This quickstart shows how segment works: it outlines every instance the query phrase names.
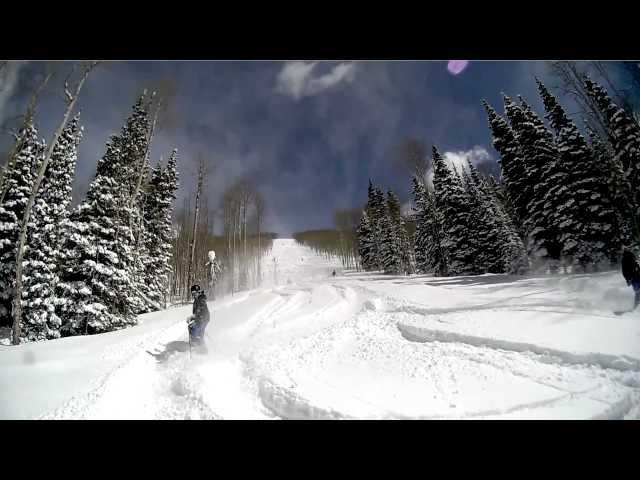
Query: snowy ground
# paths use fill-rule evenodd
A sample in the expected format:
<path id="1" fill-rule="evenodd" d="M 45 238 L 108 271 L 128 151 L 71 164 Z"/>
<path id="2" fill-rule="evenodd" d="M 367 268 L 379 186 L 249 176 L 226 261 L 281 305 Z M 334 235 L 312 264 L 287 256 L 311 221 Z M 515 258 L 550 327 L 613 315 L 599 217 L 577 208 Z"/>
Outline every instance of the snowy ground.
<path id="1" fill-rule="evenodd" d="M 213 318 L 208 330 L 208 353 L 189 356 L 185 320 L 190 306 L 141 316 L 140 325 L 123 331 L 19 346 L 0 346 L 0 418 L 178 419 L 385 418 L 533 418 L 640 418 L 640 313 L 612 314 L 632 304 L 632 294 L 619 273 L 562 276 L 518 277 L 491 275 L 443 279 L 424 276 L 400 277 L 342 272 L 338 264 L 320 257 L 290 240 L 276 240 L 272 254 L 264 260 L 265 287 L 210 302 Z"/>

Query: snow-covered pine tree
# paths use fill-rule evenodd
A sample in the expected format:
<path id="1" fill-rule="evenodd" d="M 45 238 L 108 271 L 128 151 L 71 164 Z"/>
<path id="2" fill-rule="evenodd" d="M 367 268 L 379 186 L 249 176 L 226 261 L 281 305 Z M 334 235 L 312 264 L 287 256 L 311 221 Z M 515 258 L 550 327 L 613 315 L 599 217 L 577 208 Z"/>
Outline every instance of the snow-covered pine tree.
<path id="1" fill-rule="evenodd" d="M 567 180 L 573 202 L 567 208 L 565 218 L 573 217 L 575 221 L 571 223 L 574 229 L 571 233 L 569 241 L 563 241 L 561 255 L 573 259 L 573 264 L 578 264 L 585 268 L 589 265 L 607 264 L 616 260 L 617 254 L 621 249 L 620 231 L 610 191 L 607 187 L 608 176 L 602 171 L 586 141 L 577 128 L 574 122 L 570 120 L 561 106 L 540 80 L 535 79 L 547 113 L 546 117 L 556 134 L 556 143 L 559 154 L 559 160 L 568 174 Z M 560 227 L 560 231 L 564 233 L 564 228 Z"/>
<path id="2" fill-rule="evenodd" d="M 366 271 L 371 271 L 377 269 L 377 262 L 375 258 L 375 247 L 373 239 L 373 234 L 366 208 L 362 214 L 357 232 L 358 244 L 358 251 L 360 258 L 361 267 Z"/>
<path id="3" fill-rule="evenodd" d="M 62 231 L 61 227 L 66 221 L 71 200 L 72 187 L 77 156 L 77 148 L 82 136 L 82 129 L 79 125 L 79 115 L 67 124 L 54 148 L 34 204 L 29 224 L 27 244 L 24 260 L 23 293 L 22 335 L 31 341 L 56 338 L 60 337 L 61 320 L 55 313 L 56 294 L 55 289 L 59 279 L 58 269 L 61 257 Z"/>
<path id="4" fill-rule="evenodd" d="M 149 235 L 145 212 L 149 201 L 149 189 L 156 169 L 152 169 L 148 159 L 143 167 L 141 186 L 133 202 L 132 215 L 131 219 L 133 240 L 132 248 L 133 254 L 130 267 L 131 277 L 135 287 L 134 292 L 136 297 L 134 311 L 137 315 L 160 309 L 160 304 L 152 299 L 154 287 L 148 282 L 147 265 L 151 262 L 148 239 Z"/>
<path id="5" fill-rule="evenodd" d="M 414 243 L 413 247 L 415 260 L 415 268 L 418 273 L 428 273 L 428 269 L 426 249 L 426 242 L 430 241 L 426 227 L 426 192 L 425 185 L 414 175 L 412 178 L 412 187 L 414 199 L 413 211 L 414 211 L 415 226 Z"/>
<path id="6" fill-rule="evenodd" d="M 148 295 L 151 300 L 160 305 L 167 287 L 168 276 L 170 269 L 173 203 L 178 186 L 177 167 L 177 150 L 173 150 L 165 168 L 159 166 L 153 170 L 152 176 L 146 191 L 146 200 L 144 212 L 144 245 L 146 257 L 144 282 L 147 286 Z"/>
<path id="7" fill-rule="evenodd" d="M 500 116 L 484 99 L 482 102 L 487 114 L 494 147 L 500 155 L 498 162 L 501 166 L 501 173 L 502 181 L 505 187 L 505 192 L 511 207 L 512 219 L 523 236 L 525 232 L 522 226 L 523 219 L 527 216 L 529 199 L 525 166 L 514 132 L 505 119 Z"/>
<path id="8" fill-rule="evenodd" d="M 63 321 L 61 332 L 62 336 L 99 333 L 127 327 L 136 323 L 135 312 L 142 302 L 134 281 L 133 249 L 135 240 L 132 228 L 136 218 L 135 208 L 129 208 L 129 199 L 135 187 L 136 167 L 140 165 L 140 155 L 144 155 L 144 125 L 147 119 L 142 96 L 136 104 L 120 135 L 113 135 L 107 145 L 105 154 L 98 162 L 96 176 L 90 185 L 85 199 L 71 214 L 65 226 L 66 230 L 58 289 L 59 305 L 57 312 Z"/>
<path id="9" fill-rule="evenodd" d="M 495 181 L 490 176 L 488 181 L 481 178 L 476 168 L 469 162 L 470 179 L 477 190 L 481 202 L 481 206 L 484 211 L 479 213 L 478 218 L 483 218 L 486 225 L 486 233 L 483 237 L 483 249 L 488 252 L 484 254 L 487 262 L 487 271 L 491 273 L 498 273 L 521 274 L 526 272 L 528 268 L 528 261 L 525 247 L 510 217 L 507 213 L 499 198 Z"/>
<path id="10" fill-rule="evenodd" d="M 448 255 L 444 243 L 443 221 L 441 213 L 436 209 L 434 194 L 429 191 L 422 182 L 414 177 L 414 188 L 416 215 L 416 231 L 414 243 L 414 250 L 416 250 L 416 268 L 419 273 L 431 273 L 437 276 L 447 276 L 449 271 L 449 264 Z"/>
<path id="11" fill-rule="evenodd" d="M 35 174 L 44 156 L 46 146 L 44 142 L 38 140 L 37 128 L 30 122 L 19 133 L 17 144 L 20 148 L 16 155 L 12 170 L 6 171 L 4 187 L 6 191 L 4 201 L 0 207 L 0 325 L 7 326 L 12 326 L 12 305 L 15 281 L 16 248 L 22 220 L 35 180 Z"/>
<path id="12" fill-rule="evenodd" d="M 511 223 L 520 237 L 520 234 L 515 220 L 517 216 L 513 202 L 508 192 L 505 187 L 504 183 L 501 183 L 491 174 L 485 177 L 485 182 L 490 189 L 492 193 L 496 198 L 504 211 L 508 215 Z"/>
<path id="13" fill-rule="evenodd" d="M 371 226 L 374 249 L 374 257 L 377 270 L 383 270 L 382 255 L 382 247 L 384 226 L 383 225 L 386 215 L 386 204 L 383 192 L 380 188 L 373 185 L 370 180 L 369 191 L 369 200 L 367 206 L 367 212 Z"/>
<path id="14" fill-rule="evenodd" d="M 624 175 L 624 170 L 619 160 L 615 156 L 611 146 L 596 133 L 587 126 L 586 129 L 589 136 L 591 149 L 601 178 L 607 179 L 601 187 L 606 188 L 611 197 L 614 210 L 616 217 L 616 221 L 619 231 L 620 243 L 624 245 L 630 244 L 632 237 L 632 231 L 630 219 L 632 215 L 633 210 L 629 199 L 630 197 Z"/>
<path id="15" fill-rule="evenodd" d="M 379 210 L 376 204 L 376 189 L 371 180 L 369 178 L 368 191 L 368 197 L 365 210 L 370 231 L 369 237 L 370 247 L 370 262 L 368 262 L 368 267 L 370 271 L 380 269 L 379 254 L 378 227 Z"/>
<path id="16" fill-rule="evenodd" d="M 393 248 L 386 250 L 386 258 L 385 269 L 397 273 L 410 273 L 413 271 L 411 263 L 410 247 L 404 219 L 402 217 L 400 201 L 393 191 L 388 190 L 387 195 L 387 210 L 389 218 L 391 230 L 386 238 L 387 242 L 395 241 Z M 390 265 L 389 269 L 386 265 Z"/>
<path id="17" fill-rule="evenodd" d="M 640 242 L 640 125 L 622 108 L 615 104 L 603 87 L 586 76 L 585 85 L 588 93 L 596 102 L 604 118 L 608 129 L 609 139 L 615 153 L 614 162 L 621 165 L 624 171 L 625 189 L 629 197 L 629 202 L 632 208 L 632 214 L 629 220 L 632 228 L 633 241 Z"/>
<path id="18" fill-rule="evenodd" d="M 384 206 L 384 213 L 379 223 L 381 234 L 380 257 L 381 263 L 385 273 L 397 274 L 401 272 L 402 268 L 402 264 L 400 254 L 399 240 L 396 225 L 394 221 L 395 212 L 391 211 L 394 209 L 393 200 L 389 201 L 389 196 Z"/>
<path id="19" fill-rule="evenodd" d="M 554 142 L 554 137 L 552 132 L 547 128 L 545 124 L 542 120 L 535 112 L 532 108 L 522 97 L 523 96 L 518 95 L 518 99 L 520 102 L 520 107 L 525 118 L 532 123 L 536 131 L 541 138 L 548 143 L 553 144 Z"/>
<path id="20" fill-rule="evenodd" d="M 435 146 L 433 146 L 433 180 L 436 211 L 442 216 L 442 239 L 440 243 L 441 249 L 445 251 L 448 262 L 448 275 L 461 275 L 473 273 L 473 249 L 470 242 L 468 230 L 470 221 L 468 209 L 466 204 L 467 198 L 460 180 L 449 168 Z"/>
<path id="21" fill-rule="evenodd" d="M 528 200 L 523 219 L 524 232 L 529 253 L 532 257 L 556 260 L 560 259 L 561 245 L 559 226 L 570 220 L 563 216 L 570 192 L 565 185 L 567 173 L 558 161 L 558 153 L 552 141 L 553 137 L 543 123 L 531 109 L 518 106 L 508 96 L 503 95 L 506 113 L 518 144 L 520 153 L 524 160 L 525 172 L 525 181 L 520 185 L 526 193 L 524 195 Z M 565 241 L 571 240 L 565 236 Z"/>
<path id="22" fill-rule="evenodd" d="M 143 218 L 146 192 L 144 188 L 137 189 L 138 179 L 141 175 L 143 188 L 150 180 L 151 170 L 147 153 L 150 137 L 149 105 L 144 92 L 133 107 L 133 111 L 127 121 L 123 131 L 123 147 L 121 151 L 121 157 L 122 163 L 129 174 L 126 178 L 126 205 L 121 211 L 120 221 L 124 225 L 128 225 L 131 232 L 131 242 L 129 246 L 132 254 L 126 261 L 128 273 L 132 281 L 133 288 L 130 294 L 130 300 L 134 313 L 138 314 L 147 312 L 154 309 L 154 305 L 147 296 L 148 285 L 145 284 L 145 265 L 148 261 L 145 243 L 143 239 L 145 235 L 145 224 Z"/>
<path id="23" fill-rule="evenodd" d="M 493 273 L 500 273 L 500 253 L 496 221 L 488 207 L 484 192 L 480 188 L 480 181 L 477 171 L 469 161 L 466 169 L 463 169 L 462 174 L 463 183 L 467 197 L 467 204 L 470 215 L 468 233 L 473 251 L 473 272 L 479 274 L 488 272 Z"/>

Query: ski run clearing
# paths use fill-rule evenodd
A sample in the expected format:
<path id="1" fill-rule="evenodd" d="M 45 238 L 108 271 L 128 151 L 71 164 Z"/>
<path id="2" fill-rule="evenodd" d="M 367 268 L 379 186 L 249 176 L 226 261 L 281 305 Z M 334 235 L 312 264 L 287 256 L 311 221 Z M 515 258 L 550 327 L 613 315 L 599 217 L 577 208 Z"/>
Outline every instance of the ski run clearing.
<path id="1" fill-rule="evenodd" d="M 278 239 L 264 262 L 264 287 L 208 302 L 213 317 L 207 331 L 207 353 L 189 352 L 185 319 L 191 312 L 190 305 L 144 315 L 136 327 L 106 334 L 10 346 L 6 337 L 0 347 L 0 419 L 20 419 L 640 419 L 640 311 L 615 316 L 613 311 L 630 308 L 634 296 L 619 272 L 582 275 L 511 277 L 503 275 L 445 278 L 425 276 L 398 277 L 342 271 L 337 261 L 327 260 L 288 239 Z"/>

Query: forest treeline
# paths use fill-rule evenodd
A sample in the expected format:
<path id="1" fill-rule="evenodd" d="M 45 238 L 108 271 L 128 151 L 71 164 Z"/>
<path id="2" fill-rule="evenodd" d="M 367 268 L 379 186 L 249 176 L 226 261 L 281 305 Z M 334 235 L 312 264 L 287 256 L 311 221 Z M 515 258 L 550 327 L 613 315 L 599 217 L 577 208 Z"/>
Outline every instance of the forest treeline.
<path id="1" fill-rule="evenodd" d="M 623 246 L 638 247 L 640 234 L 640 123 L 624 106 L 617 104 L 604 87 L 584 74 L 578 78 L 580 88 L 586 96 L 592 117 L 579 126 L 573 121 L 559 101 L 539 79 L 535 79 L 545 112 L 541 118 L 522 96 L 516 101 L 504 94 L 504 115 L 500 115 L 491 105 L 483 101 L 494 146 L 499 154 L 500 178 L 481 175 L 472 164 L 457 166 L 449 164 L 434 145 L 429 165 L 422 161 L 413 173 L 414 218 L 416 226 L 413 236 L 406 230 L 404 216 L 399 214 L 397 197 L 389 190 L 385 196 L 380 188 L 370 182 L 368 200 L 360 220 L 357 238 L 360 265 L 366 270 L 393 273 L 429 273 L 442 276 L 494 273 L 511 273 L 573 271 L 587 272 L 609 269 L 619 262 Z M 432 171 L 432 181 L 427 181 L 425 171 Z"/>

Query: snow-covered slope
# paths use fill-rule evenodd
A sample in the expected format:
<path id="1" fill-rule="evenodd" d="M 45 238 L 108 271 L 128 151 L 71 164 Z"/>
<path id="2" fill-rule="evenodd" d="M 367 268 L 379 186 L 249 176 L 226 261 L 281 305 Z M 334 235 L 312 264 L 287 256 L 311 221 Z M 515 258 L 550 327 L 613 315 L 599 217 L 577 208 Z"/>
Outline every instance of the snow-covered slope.
<path id="1" fill-rule="evenodd" d="M 298 245 L 294 239 L 276 239 L 273 244 L 273 248 L 263 262 L 264 286 L 272 286 L 276 284 L 287 284 L 313 281 L 321 282 L 330 278 L 333 270 L 338 274 L 342 272 L 341 263 L 336 259 L 327 259 L 314 253 L 311 249 Z"/>
<path id="2" fill-rule="evenodd" d="M 208 353 L 189 356 L 185 321 L 190 306 L 142 316 L 140 325 L 124 331 L 17 346 L 0 346 L 0 418 L 513 418 L 640 418 L 640 312 L 614 316 L 613 311 L 632 306 L 632 294 L 619 273 L 549 277 L 511 277 L 500 275 L 447 279 L 424 276 L 396 277 L 342 271 L 338 262 L 324 259 L 289 239 L 277 240 L 263 265 L 265 284 L 262 288 L 209 302 L 214 316 L 208 330 Z"/>

